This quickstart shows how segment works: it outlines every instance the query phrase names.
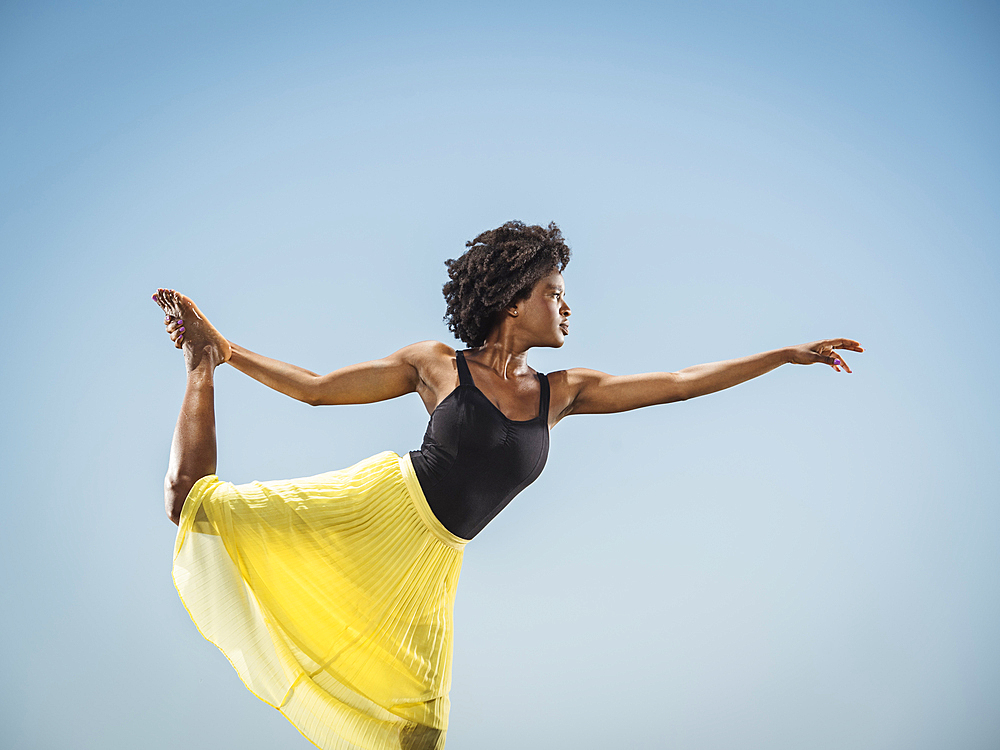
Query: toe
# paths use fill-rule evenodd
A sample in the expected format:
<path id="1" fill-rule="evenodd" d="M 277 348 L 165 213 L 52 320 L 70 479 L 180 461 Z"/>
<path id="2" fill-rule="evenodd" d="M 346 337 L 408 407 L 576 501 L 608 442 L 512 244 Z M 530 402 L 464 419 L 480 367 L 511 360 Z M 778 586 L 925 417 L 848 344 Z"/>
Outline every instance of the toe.
<path id="1" fill-rule="evenodd" d="M 176 303 L 179 311 L 178 313 L 179 317 L 184 317 L 186 312 L 192 310 L 196 307 L 191 299 L 182 294 L 176 292 Z"/>
<path id="2" fill-rule="evenodd" d="M 169 316 L 176 317 L 175 305 L 173 301 L 172 290 L 166 289 L 162 289 L 158 295 L 164 310 Z"/>
<path id="3" fill-rule="evenodd" d="M 173 290 L 167 289 L 162 292 L 167 304 L 165 308 L 170 315 L 175 318 L 180 316 L 180 312 L 177 305 L 176 294 Z"/>

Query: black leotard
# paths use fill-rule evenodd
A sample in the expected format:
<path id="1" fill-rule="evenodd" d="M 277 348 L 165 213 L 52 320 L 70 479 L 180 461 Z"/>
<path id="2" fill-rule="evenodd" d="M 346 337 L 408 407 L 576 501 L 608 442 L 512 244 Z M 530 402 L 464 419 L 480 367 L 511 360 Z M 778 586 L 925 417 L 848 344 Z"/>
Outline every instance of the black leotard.
<path id="1" fill-rule="evenodd" d="M 433 513 L 450 532 L 464 539 L 471 539 L 510 502 L 513 497 L 539 476 L 546 461 L 549 443 L 548 417 L 549 405 L 549 384 L 546 376 L 538 372 L 540 388 L 539 412 L 535 418 L 524 421 L 510 420 L 475 386 L 462 351 L 456 353 L 459 384 L 432 412 L 421 448 L 410 455 L 417 478 Z"/>

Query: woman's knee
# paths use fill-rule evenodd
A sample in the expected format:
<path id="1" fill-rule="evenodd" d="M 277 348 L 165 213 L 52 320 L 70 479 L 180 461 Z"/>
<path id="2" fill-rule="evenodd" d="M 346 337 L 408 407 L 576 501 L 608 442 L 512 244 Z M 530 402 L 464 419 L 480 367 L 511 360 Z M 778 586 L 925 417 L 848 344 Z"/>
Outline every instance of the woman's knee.
<path id="1" fill-rule="evenodd" d="M 179 525 L 182 510 L 186 499 L 196 480 L 185 477 L 174 477 L 166 476 L 164 483 L 164 489 L 165 509 L 168 516 L 175 525 Z"/>

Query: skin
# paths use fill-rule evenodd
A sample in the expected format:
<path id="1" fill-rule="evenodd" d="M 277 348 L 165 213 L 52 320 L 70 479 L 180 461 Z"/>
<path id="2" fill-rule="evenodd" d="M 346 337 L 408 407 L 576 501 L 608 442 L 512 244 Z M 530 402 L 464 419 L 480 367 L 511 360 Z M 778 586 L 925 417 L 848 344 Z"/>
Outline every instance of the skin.
<path id="1" fill-rule="evenodd" d="M 414 343 L 384 358 L 341 368 L 324 375 L 257 354 L 225 339 L 187 296 L 162 288 L 152 297 L 166 312 L 165 326 L 176 347 L 183 350 L 187 372 L 187 386 L 173 440 L 165 487 L 167 515 L 177 524 L 186 497 L 197 480 L 216 471 L 216 456 L 213 373 L 224 362 L 279 392 L 311 405 L 363 404 L 386 400 L 416 391 L 430 414 L 459 384 L 454 348 L 437 341 Z M 837 372 L 852 372 L 837 350 L 863 352 L 859 342 L 838 338 L 782 348 L 737 359 L 693 366 L 679 371 L 617 376 L 580 367 L 549 374 L 550 402 L 548 421 L 550 428 L 571 414 L 613 413 L 693 398 L 729 388 L 764 374 L 784 364 L 826 364 Z M 563 274 L 555 271 L 535 284 L 529 297 L 508 307 L 481 347 L 466 352 L 475 385 L 511 420 L 527 420 L 536 416 L 541 388 L 526 356 L 531 347 L 562 347 L 568 334 L 571 311 L 566 301 Z"/>

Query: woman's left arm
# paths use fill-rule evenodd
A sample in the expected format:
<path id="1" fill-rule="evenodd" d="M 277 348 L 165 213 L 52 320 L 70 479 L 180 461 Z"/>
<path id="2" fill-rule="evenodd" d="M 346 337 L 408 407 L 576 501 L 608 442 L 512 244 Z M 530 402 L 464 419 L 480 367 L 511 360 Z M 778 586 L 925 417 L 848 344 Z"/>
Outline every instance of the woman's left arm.
<path id="1" fill-rule="evenodd" d="M 677 372 L 651 373 L 637 375 L 615 376 L 593 370 L 575 369 L 566 371 L 563 384 L 567 405 L 558 418 L 571 414 L 594 413 L 614 413 L 659 404 L 681 401 L 726 389 L 764 374 L 783 364 L 827 364 L 836 371 L 852 372 L 843 359 L 835 350 L 864 351 L 859 343 L 849 339 L 838 338 L 778 349 L 741 358 L 693 366 Z"/>

